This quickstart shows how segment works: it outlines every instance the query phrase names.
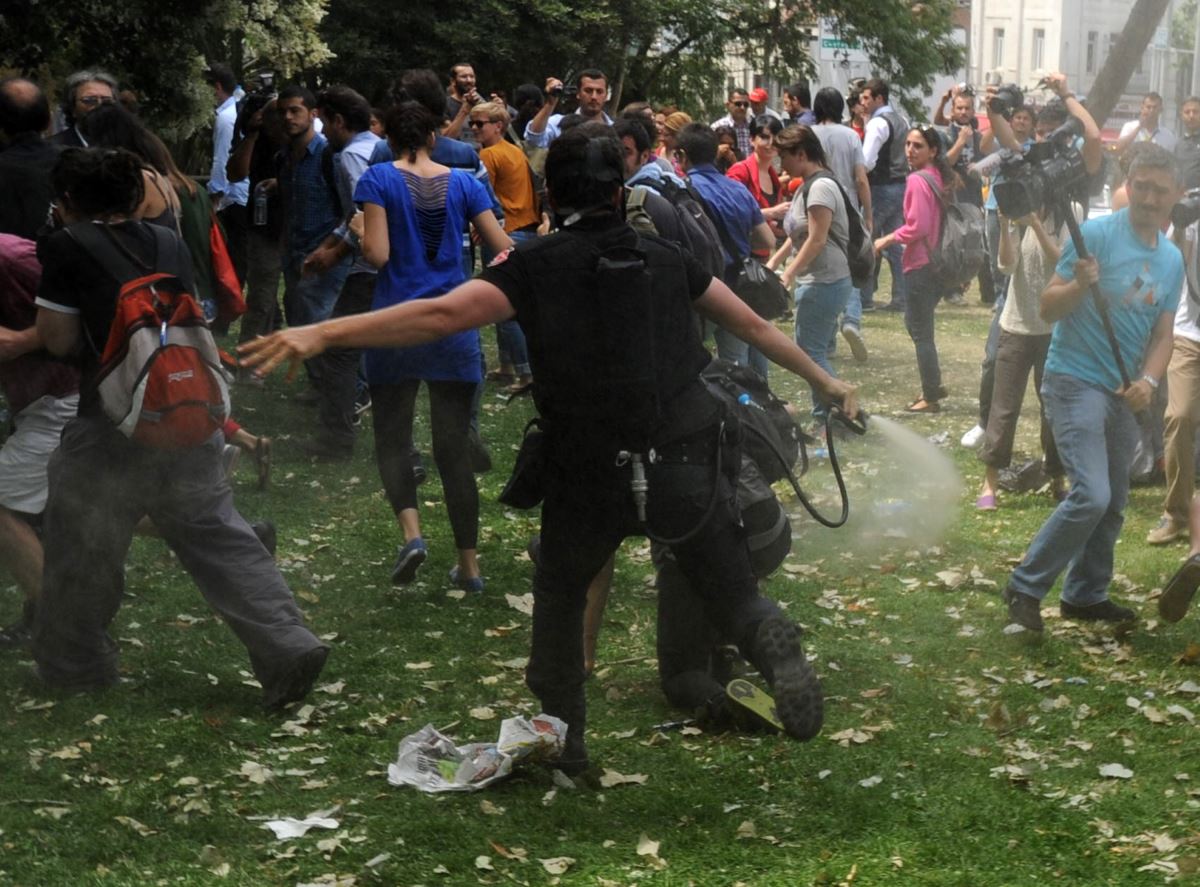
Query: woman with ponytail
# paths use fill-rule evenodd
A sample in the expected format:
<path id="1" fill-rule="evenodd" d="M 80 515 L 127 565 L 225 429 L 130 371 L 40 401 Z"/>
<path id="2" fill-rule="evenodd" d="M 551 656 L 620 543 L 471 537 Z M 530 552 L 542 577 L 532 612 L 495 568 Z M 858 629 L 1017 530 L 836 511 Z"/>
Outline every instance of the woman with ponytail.
<path id="1" fill-rule="evenodd" d="M 370 350 L 366 354 L 366 371 L 372 397 L 377 460 L 385 491 L 404 536 L 391 576 L 398 585 L 410 584 L 427 555 L 417 511 L 417 490 L 410 459 L 415 403 L 422 380 L 429 390 L 432 449 L 442 482 L 458 558 L 450 574 L 451 582 L 466 591 L 481 592 L 484 584 L 477 565 L 478 493 L 467 444 L 472 397 L 481 377 L 480 337 L 475 329 L 412 348 Z M 429 157 L 440 122 L 418 102 L 398 103 L 384 115 L 387 136 L 396 161 L 370 167 L 360 179 L 353 198 L 364 208 L 354 227 L 361 223 L 363 256 L 380 270 L 372 308 L 379 309 L 414 299 L 440 296 L 464 281 L 461 234 L 470 220 L 490 251 L 502 262 L 512 243 L 495 218 L 487 191 L 469 172 L 438 165 Z"/>
<path id="2" fill-rule="evenodd" d="M 943 142 L 935 128 L 914 126 L 907 134 L 904 147 L 911 171 L 907 179 L 903 205 L 904 223 L 892 233 L 875 240 L 876 255 L 894 243 L 904 244 L 902 267 L 908 294 L 905 310 L 906 327 L 915 347 L 922 394 L 906 408 L 911 412 L 932 413 L 940 411 L 940 401 L 946 397 L 934 336 L 934 309 L 946 291 L 933 272 L 932 256 L 938 245 L 941 232 L 942 215 L 937 192 L 950 201 L 957 184 L 957 177 L 945 159 Z"/>

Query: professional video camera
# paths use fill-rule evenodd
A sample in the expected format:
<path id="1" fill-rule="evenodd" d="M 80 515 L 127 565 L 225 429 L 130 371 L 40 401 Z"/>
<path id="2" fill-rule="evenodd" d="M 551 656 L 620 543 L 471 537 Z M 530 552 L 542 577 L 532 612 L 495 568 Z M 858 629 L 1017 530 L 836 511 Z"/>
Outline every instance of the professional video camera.
<path id="1" fill-rule="evenodd" d="M 1190 189 L 1178 203 L 1172 208 L 1171 221 L 1177 230 L 1183 229 L 1200 219 L 1200 189 Z"/>
<path id="2" fill-rule="evenodd" d="M 1020 218 L 1037 211 L 1044 205 L 1069 203 L 1074 192 L 1086 182 L 1088 176 L 1082 155 L 1074 143 L 1083 130 L 1079 119 L 1070 116 L 1067 121 L 1042 141 L 1035 143 L 1025 154 L 1009 149 L 1003 150 L 999 172 L 1004 178 L 993 186 L 999 211 L 1010 219 Z"/>
<path id="3" fill-rule="evenodd" d="M 265 70 L 255 74 L 251 81 L 252 88 L 236 105 L 237 118 L 235 123 L 234 142 L 238 143 L 247 131 L 245 124 L 259 111 L 271 102 L 276 99 L 278 94 L 275 88 L 274 81 L 275 77 L 273 71 Z"/>

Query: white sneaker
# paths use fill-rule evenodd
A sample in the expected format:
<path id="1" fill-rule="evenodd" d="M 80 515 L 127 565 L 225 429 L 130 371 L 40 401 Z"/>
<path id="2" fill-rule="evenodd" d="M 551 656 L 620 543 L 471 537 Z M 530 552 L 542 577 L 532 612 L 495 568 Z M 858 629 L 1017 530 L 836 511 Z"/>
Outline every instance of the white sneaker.
<path id="1" fill-rule="evenodd" d="M 849 346 L 855 360 L 860 363 L 866 363 L 869 356 L 867 348 L 860 331 L 852 325 L 848 324 L 841 327 L 841 332 Z"/>
<path id="2" fill-rule="evenodd" d="M 978 425 L 974 426 L 961 437 L 960 443 L 964 448 L 973 449 L 977 448 L 983 441 L 985 434 L 985 429 Z"/>

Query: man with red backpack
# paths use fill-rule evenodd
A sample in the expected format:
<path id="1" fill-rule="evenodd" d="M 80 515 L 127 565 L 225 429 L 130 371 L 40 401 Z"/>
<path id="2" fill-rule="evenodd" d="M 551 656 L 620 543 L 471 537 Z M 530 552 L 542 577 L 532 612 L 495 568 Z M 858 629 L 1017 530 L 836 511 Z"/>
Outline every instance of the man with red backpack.
<path id="1" fill-rule="evenodd" d="M 221 424 L 228 412 L 228 398 L 216 359 L 216 349 L 194 299 L 190 260 L 183 242 L 167 229 L 133 220 L 142 197 L 142 173 L 138 160 L 123 150 L 77 149 L 65 151 L 52 172 L 55 216 L 66 226 L 45 237 L 38 250 L 44 270 L 38 293 L 37 331 L 49 352 L 77 358 L 81 375 L 79 416 L 67 425 L 49 467 L 49 496 L 43 521 L 45 557 L 42 593 L 34 620 L 33 652 L 40 676 L 50 685 L 68 689 L 97 689 L 118 682 L 117 645 L 106 630 L 122 599 L 125 558 L 137 521 L 147 514 L 215 610 L 246 646 L 268 709 L 304 698 L 322 669 L 329 649 L 309 631 L 274 561 L 232 502 L 232 494 L 221 463 Z"/>

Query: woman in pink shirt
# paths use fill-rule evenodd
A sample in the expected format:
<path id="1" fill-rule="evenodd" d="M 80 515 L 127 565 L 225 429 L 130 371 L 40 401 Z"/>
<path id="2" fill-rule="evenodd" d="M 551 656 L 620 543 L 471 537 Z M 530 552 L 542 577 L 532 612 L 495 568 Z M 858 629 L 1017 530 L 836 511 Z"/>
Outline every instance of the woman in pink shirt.
<path id="1" fill-rule="evenodd" d="M 877 254 L 893 243 L 904 244 L 902 265 L 908 296 L 905 309 L 906 327 L 915 346 L 922 391 L 921 396 L 907 407 L 910 412 L 931 413 L 940 411 L 940 401 L 948 395 L 942 383 L 938 354 L 934 338 L 934 309 L 946 290 L 934 274 L 931 264 L 931 253 L 938 243 L 941 229 L 941 209 L 934 188 L 938 188 L 948 197 L 954 190 L 957 177 L 946 161 L 942 141 L 933 127 L 914 127 L 908 132 L 905 142 L 905 154 L 912 172 L 908 175 L 903 204 L 904 224 L 889 235 L 877 239 L 874 245 Z"/>

